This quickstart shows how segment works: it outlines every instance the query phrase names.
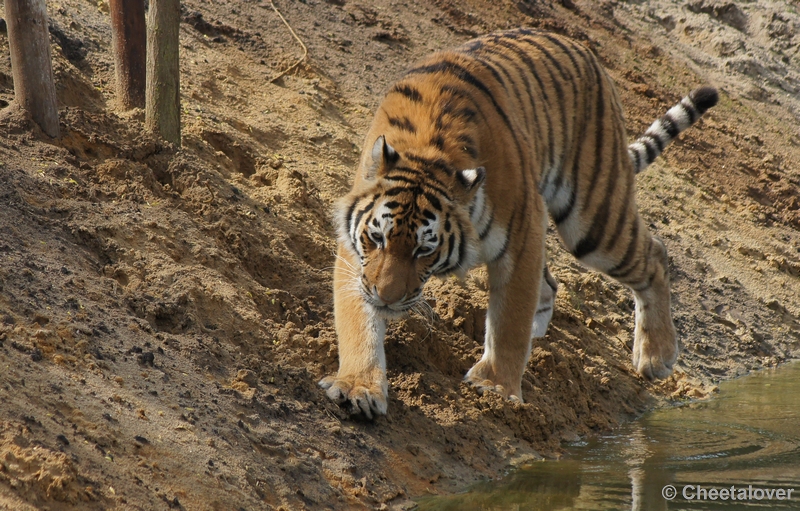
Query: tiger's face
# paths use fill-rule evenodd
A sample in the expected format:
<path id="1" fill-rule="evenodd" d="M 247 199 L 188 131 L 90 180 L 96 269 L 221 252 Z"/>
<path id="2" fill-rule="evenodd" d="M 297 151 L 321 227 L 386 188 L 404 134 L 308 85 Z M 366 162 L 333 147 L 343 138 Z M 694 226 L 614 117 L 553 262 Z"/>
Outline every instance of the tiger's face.
<path id="1" fill-rule="evenodd" d="M 469 205 L 457 199 L 447 189 L 411 180 L 401 165 L 394 165 L 391 172 L 385 170 L 371 179 L 371 186 L 356 195 L 346 197 L 339 214 L 339 239 L 354 252 L 360 264 L 360 268 L 350 268 L 355 286 L 376 313 L 387 318 L 398 318 L 411 309 L 421 298 L 424 285 L 431 276 L 465 271 L 475 264 L 477 257 L 476 236 L 469 218 Z M 483 178 L 483 168 L 461 172 L 470 185 L 477 186 Z M 390 152 L 386 156 L 396 163 L 401 157 Z"/>
<path id="2" fill-rule="evenodd" d="M 395 188 L 390 187 L 364 197 L 358 204 L 371 207 L 366 211 L 354 208 L 355 218 L 351 219 L 349 237 L 361 264 L 359 284 L 359 289 L 368 303 L 378 312 L 387 317 L 398 316 L 407 311 L 420 299 L 424 285 L 432 275 L 452 272 L 466 261 L 469 244 L 462 234 L 464 230 L 457 215 L 441 207 L 440 199 L 406 190 L 399 191 Z M 430 199 L 438 201 L 436 209 Z"/>

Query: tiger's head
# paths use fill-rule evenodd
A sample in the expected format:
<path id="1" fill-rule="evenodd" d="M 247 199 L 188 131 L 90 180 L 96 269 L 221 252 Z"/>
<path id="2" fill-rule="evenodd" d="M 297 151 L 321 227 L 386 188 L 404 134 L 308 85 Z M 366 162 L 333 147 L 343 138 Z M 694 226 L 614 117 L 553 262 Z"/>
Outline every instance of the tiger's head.
<path id="1" fill-rule="evenodd" d="M 424 285 L 431 276 L 465 272 L 478 261 L 478 238 L 470 218 L 470 208 L 483 193 L 484 167 L 453 171 L 443 160 L 420 157 L 410 153 L 401 154 L 388 144 L 383 135 L 376 140 L 369 157 L 365 157 L 353 191 L 340 202 L 337 215 L 338 233 L 341 244 L 353 252 L 361 268 L 351 268 L 353 282 L 369 306 L 379 315 L 388 318 L 400 317 L 414 306 L 421 298 Z"/>

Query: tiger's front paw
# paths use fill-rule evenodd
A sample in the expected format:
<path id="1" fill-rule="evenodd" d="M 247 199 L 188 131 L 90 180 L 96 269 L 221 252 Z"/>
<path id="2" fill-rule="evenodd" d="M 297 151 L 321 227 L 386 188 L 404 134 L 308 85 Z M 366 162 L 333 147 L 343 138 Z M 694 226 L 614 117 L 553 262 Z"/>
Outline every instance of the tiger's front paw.
<path id="1" fill-rule="evenodd" d="M 341 405 L 350 402 L 350 414 L 363 414 L 366 418 L 371 419 L 376 415 L 386 415 L 388 403 L 388 383 L 383 373 L 375 370 L 377 374 L 338 376 L 334 375 L 323 378 L 318 384 L 325 390 L 328 397 L 336 403 Z"/>
<path id="2" fill-rule="evenodd" d="M 508 400 L 522 403 L 521 383 L 515 384 L 510 381 L 514 378 L 504 378 L 494 370 L 489 363 L 481 360 L 472 367 L 464 377 L 464 381 L 470 384 L 481 396 L 486 391 L 490 391 L 499 394 Z"/>

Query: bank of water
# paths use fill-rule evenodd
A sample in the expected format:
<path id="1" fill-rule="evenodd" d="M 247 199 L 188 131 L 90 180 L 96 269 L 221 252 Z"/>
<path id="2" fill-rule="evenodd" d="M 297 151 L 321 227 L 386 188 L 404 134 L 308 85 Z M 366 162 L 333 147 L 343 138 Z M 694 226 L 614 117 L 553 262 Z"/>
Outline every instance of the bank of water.
<path id="1" fill-rule="evenodd" d="M 800 361 L 772 370 L 768 370 L 720 384 L 720 394 L 710 400 L 654 411 L 612 433 L 569 445 L 562 460 L 539 462 L 510 474 L 502 480 L 478 484 L 464 494 L 424 499 L 419 502 L 419 510 L 619 510 L 679 510 L 800 509 Z"/>

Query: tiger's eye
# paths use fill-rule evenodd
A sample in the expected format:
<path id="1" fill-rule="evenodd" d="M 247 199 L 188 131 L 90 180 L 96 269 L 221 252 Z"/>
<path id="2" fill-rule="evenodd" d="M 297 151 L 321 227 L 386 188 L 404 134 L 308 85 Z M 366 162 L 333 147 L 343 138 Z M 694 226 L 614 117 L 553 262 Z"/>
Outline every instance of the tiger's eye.
<path id="1" fill-rule="evenodd" d="M 384 237 L 382 233 L 377 231 L 371 231 L 369 235 L 370 239 L 376 244 L 380 246 L 384 245 Z"/>
<path id="2" fill-rule="evenodd" d="M 422 257 L 428 255 L 432 253 L 434 249 L 434 247 L 430 246 L 422 246 L 416 250 L 415 256 L 418 257 Z"/>

